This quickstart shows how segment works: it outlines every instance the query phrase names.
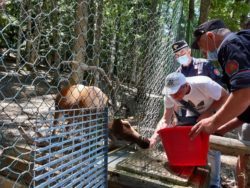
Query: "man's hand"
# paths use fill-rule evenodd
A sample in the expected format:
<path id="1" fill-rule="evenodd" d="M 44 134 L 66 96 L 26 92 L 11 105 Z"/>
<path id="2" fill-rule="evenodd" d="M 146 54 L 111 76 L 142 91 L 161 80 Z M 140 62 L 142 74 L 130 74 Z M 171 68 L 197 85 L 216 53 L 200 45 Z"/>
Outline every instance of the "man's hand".
<path id="1" fill-rule="evenodd" d="M 214 117 L 212 115 L 211 117 L 203 119 L 194 125 L 191 130 L 189 134 L 190 139 L 193 140 L 196 136 L 202 132 L 206 132 L 208 134 L 212 134 L 215 130 L 216 128 L 213 127 L 213 121 Z"/>
<path id="2" fill-rule="evenodd" d="M 156 144 L 157 143 L 157 139 L 155 138 L 150 138 L 149 141 L 150 141 L 150 145 L 149 148 L 153 148 Z"/>

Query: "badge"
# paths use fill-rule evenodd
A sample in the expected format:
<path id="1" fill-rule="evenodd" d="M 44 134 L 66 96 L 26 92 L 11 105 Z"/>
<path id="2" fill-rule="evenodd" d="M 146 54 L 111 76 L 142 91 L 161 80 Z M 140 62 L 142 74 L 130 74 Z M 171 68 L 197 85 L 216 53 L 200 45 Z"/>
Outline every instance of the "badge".
<path id="1" fill-rule="evenodd" d="M 214 70 L 214 74 L 217 76 L 220 76 L 220 71 L 219 70 L 215 68 Z"/>
<path id="2" fill-rule="evenodd" d="M 228 60 L 225 67 L 225 72 L 226 72 L 228 76 L 232 76 L 233 74 L 237 73 L 239 69 L 239 65 L 237 61 L 235 60 Z"/>
<path id="3" fill-rule="evenodd" d="M 176 50 L 178 47 L 178 45 L 174 45 L 173 48 Z"/>

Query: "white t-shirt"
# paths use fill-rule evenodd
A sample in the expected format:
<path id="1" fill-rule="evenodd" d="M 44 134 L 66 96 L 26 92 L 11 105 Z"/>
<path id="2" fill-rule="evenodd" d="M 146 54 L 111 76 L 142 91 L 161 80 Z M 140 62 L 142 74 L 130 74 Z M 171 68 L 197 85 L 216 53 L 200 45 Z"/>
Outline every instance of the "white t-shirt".
<path id="1" fill-rule="evenodd" d="M 189 83 L 191 88 L 189 93 L 188 94 L 184 96 L 183 100 L 184 100 L 188 102 L 195 107 L 196 110 L 201 113 L 208 109 L 213 102 L 215 100 L 219 100 L 221 96 L 221 93 L 223 88 L 217 83 L 208 77 L 206 76 L 195 76 L 193 77 L 187 77 L 186 79 L 188 83 Z M 179 102 L 174 100 L 170 95 L 165 95 L 164 100 L 165 109 L 166 108 L 171 108 L 175 106 L 173 105 L 182 106 Z M 188 110 L 186 116 L 190 116 L 194 114 Z"/>

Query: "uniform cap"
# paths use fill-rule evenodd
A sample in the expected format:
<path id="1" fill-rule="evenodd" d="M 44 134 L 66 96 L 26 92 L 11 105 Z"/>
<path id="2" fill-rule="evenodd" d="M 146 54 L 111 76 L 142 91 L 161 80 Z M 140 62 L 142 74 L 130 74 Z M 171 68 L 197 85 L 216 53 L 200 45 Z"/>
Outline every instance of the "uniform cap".
<path id="1" fill-rule="evenodd" d="M 185 40 L 181 40 L 179 41 L 178 41 L 173 44 L 172 45 L 173 52 L 175 53 L 186 47 L 188 47 L 188 45 L 186 41 Z"/>
<path id="2" fill-rule="evenodd" d="M 205 22 L 197 27 L 193 33 L 193 34 L 195 38 L 195 39 L 191 46 L 194 49 L 199 49 L 199 47 L 197 43 L 200 37 L 205 33 L 209 31 L 215 30 L 216 29 L 227 28 L 223 21 L 218 19 L 212 19 L 214 20 L 210 20 L 206 22 Z"/>

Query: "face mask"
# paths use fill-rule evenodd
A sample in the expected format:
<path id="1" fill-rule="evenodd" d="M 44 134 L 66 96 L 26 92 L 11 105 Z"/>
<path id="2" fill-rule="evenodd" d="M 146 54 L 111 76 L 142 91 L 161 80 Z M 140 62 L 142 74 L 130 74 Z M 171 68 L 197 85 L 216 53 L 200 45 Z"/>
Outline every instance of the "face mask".
<path id="1" fill-rule="evenodd" d="M 218 60 L 218 57 L 216 45 L 214 39 L 216 37 L 213 37 L 213 44 L 215 48 L 215 50 L 213 51 L 207 51 L 207 59 L 213 61 Z M 207 42 L 209 41 L 208 39 Z M 208 44 L 207 45 L 208 47 Z"/>
<path id="2" fill-rule="evenodd" d="M 218 58 L 217 49 L 211 52 L 209 50 L 207 53 L 207 59 L 210 60 L 218 60 Z"/>
<path id="3" fill-rule="evenodd" d="M 188 65 L 189 61 L 189 59 L 187 55 L 182 55 L 184 56 L 181 56 L 176 59 L 178 63 L 179 62 L 181 65 L 185 65 L 183 66 Z"/>

